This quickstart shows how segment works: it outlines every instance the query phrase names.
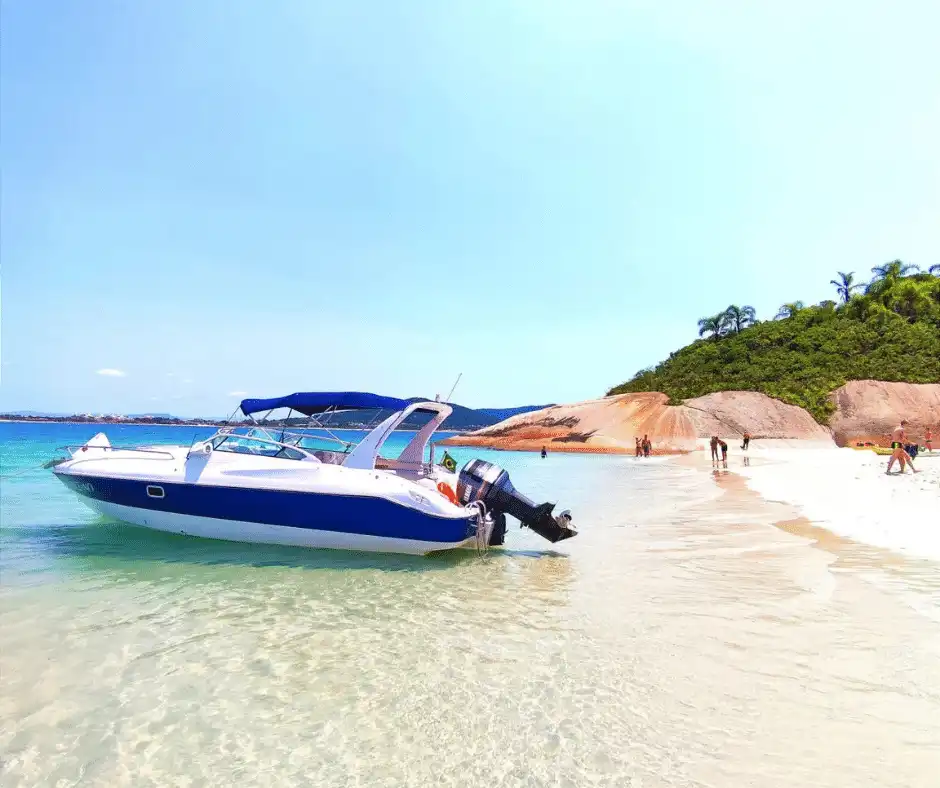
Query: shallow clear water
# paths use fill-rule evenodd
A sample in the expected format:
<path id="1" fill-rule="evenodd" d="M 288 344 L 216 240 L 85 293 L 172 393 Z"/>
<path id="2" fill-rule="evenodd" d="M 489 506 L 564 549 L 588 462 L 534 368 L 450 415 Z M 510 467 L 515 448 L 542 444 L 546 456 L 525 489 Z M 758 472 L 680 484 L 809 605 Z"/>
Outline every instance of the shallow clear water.
<path id="1" fill-rule="evenodd" d="M 519 490 L 571 509 L 582 535 L 557 547 L 514 529 L 503 552 L 415 558 L 298 550 L 194 540 L 99 521 L 46 471 L 2 479 L 0 546 L 0 759 L 3 785 L 204 785 L 693 786 L 929 786 L 940 770 L 940 568 L 935 563 L 910 561 L 800 528 L 776 528 L 783 509 L 719 488 L 708 474 L 659 460 L 522 454 L 452 449 L 457 460 L 486 455 L 508 469 Z M 61 426 L 0 425 L 0 457 L 5 475 L 41 461 L 62 441 Z M 183 433 L 154 429 L 158 440 L 177 441 Z M 140 428 L 126 428 L 130 440 L 154 440 Z"/>

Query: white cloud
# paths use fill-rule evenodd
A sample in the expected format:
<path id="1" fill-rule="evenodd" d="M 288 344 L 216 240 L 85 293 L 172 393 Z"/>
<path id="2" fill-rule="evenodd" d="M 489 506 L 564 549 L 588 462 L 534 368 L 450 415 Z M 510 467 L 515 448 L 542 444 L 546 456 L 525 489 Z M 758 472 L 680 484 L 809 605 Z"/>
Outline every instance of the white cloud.
<path id="1" fill-rule="evenodd" d="M 166 373 L 167 378 L 168 377 L 175 377 L 176 375 L 177 374 L 173 372 L 170 372 Z"/>
<path id="2" fill-rule="evenodd" d="M 240 391 L 236 390 L 237 391 L 232 391 L 228 393 L 228 397 L 246 397 L 248 392 L 244 391 Z"/>
<path id="3" fill-rule="evenodd" d="M 182 380 L 183 384 L 189 384 L 193 383 L 193 380 L 188 378 Z"/>
<path id="4" fill-rule="evenodd" d="M 96 374 L 101 376 L 112 377 L 125 377 L 126 373 L 122 370 L 110 368 L 105 368 L 97 370 Z"/>

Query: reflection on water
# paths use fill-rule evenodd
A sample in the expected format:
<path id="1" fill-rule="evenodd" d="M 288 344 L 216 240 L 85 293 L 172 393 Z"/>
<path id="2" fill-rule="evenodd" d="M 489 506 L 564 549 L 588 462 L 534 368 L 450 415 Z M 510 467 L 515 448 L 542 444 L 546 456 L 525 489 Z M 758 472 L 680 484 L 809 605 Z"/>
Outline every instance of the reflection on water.
<path id="1" fill-rule="evenodd" d="M 51 560 L 80 561 L 74 568 L 120 570 L 146 564 L 235 565 L 249 567 L 277 566 L 308 569 L 376 569 L 382 571 L 429 571 L 448 568 L 472 555 L 469 551 L 441 553 L 423 559 L 417 556 L 395 555 L 382 556 L 373 553 L 317 550 L 269 545 L 259 545 L 195 538 L 130 526 L 122 523 L 103 520 L 99 523 L 77 527 L 63 526 L 17 531 L 15 536 L 26 551 L 42 545 L 42 552 Z"/>
<path id="2" fill-rule="evenodd" d="M 43 480 L 21 485 L 3 504 L 21 523 L 0 529 L 1 629 L 0 747 L 4 785 L 129 785 L 772 786 L 930 786 L 940 764 L 940 627 L 932 616 L 940 586 L 936 565 L 898 560 L 896 565 L 846 542 L 814 545 L 813 534 L 773 527 L 786 513 L 741 493 L 736 477 L 620 458 L 554 457 L 534 465 L 519 455 L 500 453 L 520 490 L 572 509 L 580 536 L 552 546 L 525 531 L 511 530 L 506 548 L 481 557 L 470 550 L 420 558 L 247 545 L 201 540 L 94 520 Z"/>

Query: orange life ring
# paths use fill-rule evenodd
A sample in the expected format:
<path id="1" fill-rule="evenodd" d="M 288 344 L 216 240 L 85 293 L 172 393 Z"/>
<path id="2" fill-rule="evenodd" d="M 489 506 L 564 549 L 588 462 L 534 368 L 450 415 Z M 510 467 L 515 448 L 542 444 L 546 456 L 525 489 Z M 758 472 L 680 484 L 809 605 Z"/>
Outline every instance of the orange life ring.
<path id="1" fill-rule="evenodd" d="M 452 503 L 456 505 L 458 501 L 456 494 L 452 488 L 447 483 L 442 481 L 437 484 L 437 490 Z"/>

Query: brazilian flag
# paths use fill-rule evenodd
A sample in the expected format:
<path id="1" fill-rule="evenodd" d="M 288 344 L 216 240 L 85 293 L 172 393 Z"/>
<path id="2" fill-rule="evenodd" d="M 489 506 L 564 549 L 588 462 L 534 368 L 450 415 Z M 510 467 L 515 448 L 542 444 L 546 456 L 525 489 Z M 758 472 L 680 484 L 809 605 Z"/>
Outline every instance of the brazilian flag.
<path id="1" fill-rule="evenodd" d="M 452 473 L 456 472 L 457 468 L 456 461 L 445 451 L 442 459 L 440 463 L 443 468 Z"/>

